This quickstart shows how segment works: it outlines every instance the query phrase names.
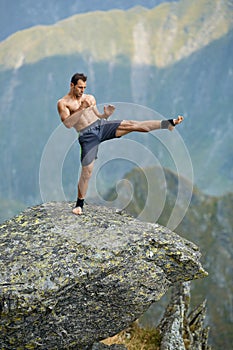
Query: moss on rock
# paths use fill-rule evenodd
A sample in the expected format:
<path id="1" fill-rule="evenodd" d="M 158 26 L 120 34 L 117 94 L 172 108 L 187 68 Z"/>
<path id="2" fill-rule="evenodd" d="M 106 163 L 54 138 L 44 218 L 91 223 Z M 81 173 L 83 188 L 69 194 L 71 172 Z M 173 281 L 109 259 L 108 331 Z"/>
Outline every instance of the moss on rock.
<path id="1" fill-rule="evenodd" d="M 207 276 L 199 261 L 200 255 L 198 247 L 167 229 L 157 224 L 142 223 L 127 215 L 108 208 L 95 206 L 86 206 L 85 215 L 75 217 L 71 212 L 71 204 L 54 202 L 32 207 L 10 220 L 3 223 L 0 227 L 0 341 L 1 349 L 85 349 L 86 346 L 115 334 L 129 325 L 143 313 L 152 303 L 160 298 L 174 282 L 190 280 Z"/>

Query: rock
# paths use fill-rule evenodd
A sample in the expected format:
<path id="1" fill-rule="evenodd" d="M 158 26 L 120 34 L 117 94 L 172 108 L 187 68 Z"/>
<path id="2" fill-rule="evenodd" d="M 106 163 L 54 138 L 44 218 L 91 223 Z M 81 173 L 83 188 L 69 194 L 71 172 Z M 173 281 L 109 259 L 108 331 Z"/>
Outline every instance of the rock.
<path id="1" fill-rule="evenodd" d="M 199 262 L 200 254 L 198 247 L 162 226 L 140 222 L 125 214 L 119 214 L 113 209 L 88 205 L 83 216 L 76 216 L 71 213 L 71 203 L 47 203 L 42 205 L 30 208 L 0 226 L 0 345 L 0 349 L 87 349 L 95 342 L 113 335 L 125 328 L 142 315 L 153 302 L 160 299 L 170 286 L 178 281 L 185 281 L 203 277 L 207 275 Z"/>
<path id="2" fill-rule="evenodd" d="M 114 344 L 109 346 L 101 343 L 94 343 L 90 349 L 91 350 L 127 350 L 127 349 L 124 345 L 120 345 Z"/>
<path id="3" fill-rule="evenodd" d="M 180 282 L 173 286 L 171 300 L 167 307 L 164 315 L 158 327 L 161 333 L 161 343 L 160 350 L 211 350 L 211 348 L 208 344 L 208 339 L 209 327 L 205 327 L 204 322 L 206 315 L 206 301 L 205 301 L 189 314 L 190 298 L 190 282 Z"/>

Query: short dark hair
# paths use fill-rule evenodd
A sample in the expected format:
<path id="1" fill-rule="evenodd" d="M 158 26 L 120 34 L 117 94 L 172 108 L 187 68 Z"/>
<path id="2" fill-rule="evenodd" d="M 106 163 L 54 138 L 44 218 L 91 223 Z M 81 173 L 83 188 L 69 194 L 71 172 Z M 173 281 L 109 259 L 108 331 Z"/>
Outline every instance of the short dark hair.
<path id="1" fill-rule="evenodd" d="M 82 73 L 76 73 L 72 76 L 71 80 L 71 84 L 72 82 L 75 86 L 76 85 L 79 79 L 80 79 L 85 82 L 86 82 L 87 78 L 87 76 L 86 76 Z"/>

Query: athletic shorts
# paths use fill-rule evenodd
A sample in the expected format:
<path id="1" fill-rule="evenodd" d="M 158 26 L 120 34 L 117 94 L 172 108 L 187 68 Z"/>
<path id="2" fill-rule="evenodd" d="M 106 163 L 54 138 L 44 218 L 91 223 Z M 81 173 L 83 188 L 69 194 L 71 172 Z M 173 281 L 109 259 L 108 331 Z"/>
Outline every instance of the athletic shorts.
<path id="1" fill-rule="evenodd" d="M 87 127 L 83 129 L 79 132 L 79 138 L 78 138 L 81 148 L 81 162 L 83 166 L 88 166 L 93 160 L 97 159 L 98 147 L 100 143 L 111 139 L 116 138 L 116 131 L 120 124 L 121 124 L 122 120 L 116 120 L 108 121 L 105 119 L 99 119 Z"/>

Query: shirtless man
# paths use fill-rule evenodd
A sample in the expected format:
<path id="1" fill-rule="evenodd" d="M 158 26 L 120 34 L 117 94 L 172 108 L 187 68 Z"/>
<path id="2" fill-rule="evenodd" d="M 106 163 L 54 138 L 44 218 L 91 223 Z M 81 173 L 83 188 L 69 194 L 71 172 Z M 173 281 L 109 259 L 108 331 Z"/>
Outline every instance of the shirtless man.
<path id="1" fill-rule="evenodd" d="M 112 115 L 115 110 L 113 105 L 104 106 L 104 113 L 102 114 L 97 110 L 95 97 L 91 95 L 85 94 L 87 77 L 81 73 L 75 73 L 71 79 L 70 90 L 67 95 L 61 98 L 57 104 L 58 112 L 64 125 L 68 128 L 74 127 L 79 134 L 79 141 L 81 148 L 81 158 L 82 168 L 80 177 L 78 183 L 78 195 L 76 204 L 73 213 L 77 215 L 82 214 L 83 210 L 84 200 L 87 192 L 89 180 L 92 174 L 95 159 L 97 158 L 98 147 L 101 142 L 111 139 L 120 137 L 134 131 L 139 132 L 148 132 L 159 129 L 168 129 L 172 131 L 176 125 L 183 121 L 183 116 L 178 116 L 177 119 L 161 120 L 136 121 L 130 120 L 120 120 L 106 121 Z"/>

